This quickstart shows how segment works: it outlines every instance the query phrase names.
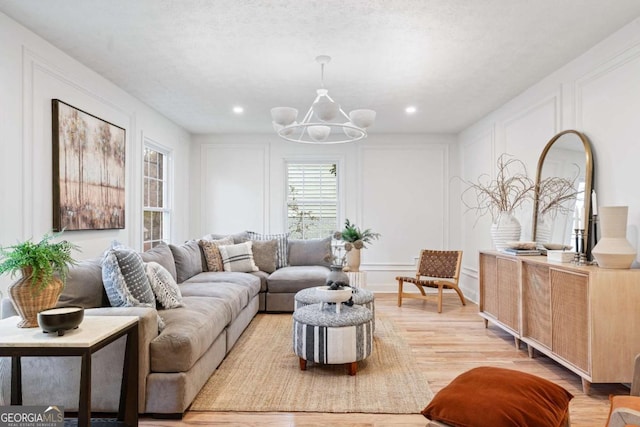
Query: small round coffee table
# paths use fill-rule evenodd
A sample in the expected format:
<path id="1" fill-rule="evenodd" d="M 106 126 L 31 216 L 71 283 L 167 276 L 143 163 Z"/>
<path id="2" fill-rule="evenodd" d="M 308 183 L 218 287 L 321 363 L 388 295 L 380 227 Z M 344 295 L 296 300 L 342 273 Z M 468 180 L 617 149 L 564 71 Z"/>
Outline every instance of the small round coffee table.
<path id="1" fill-rule="evenodd" d="M 368 290 L 360 288 L 353 288 L 353 292 L 352 296 L 354 304 L 359 305 L 371 310 L 375 319 L 375 303 L 374 305 L 375 298 L 374 293 Z M 295 310 L 296 310 L 307 305 L 319 303 L 321 302 L 316 293 L 316 288 L 312 287 L 297 292 L 294 298 L 295 300 Z"/>

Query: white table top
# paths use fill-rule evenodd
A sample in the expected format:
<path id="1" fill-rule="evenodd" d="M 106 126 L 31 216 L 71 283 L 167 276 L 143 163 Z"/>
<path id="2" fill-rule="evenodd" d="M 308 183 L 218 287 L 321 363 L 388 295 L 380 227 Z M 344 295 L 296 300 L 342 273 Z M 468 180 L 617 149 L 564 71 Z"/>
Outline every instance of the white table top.
<path id="1" fill-rule="evenodd" d="M 77 329 L 67 330 L 63 336 L 59 336 L 55 333 L 44 333 L 40 327 L 30 328 L 20 328 L 16 326 L 21 317 L 13 316 L 0 321 L 0 347 L 63 347 L 88 348 L 98 343 L 102 340 L 122 330 L 138 321 L 138 316 L 85 316 L 83 320 Z"/>

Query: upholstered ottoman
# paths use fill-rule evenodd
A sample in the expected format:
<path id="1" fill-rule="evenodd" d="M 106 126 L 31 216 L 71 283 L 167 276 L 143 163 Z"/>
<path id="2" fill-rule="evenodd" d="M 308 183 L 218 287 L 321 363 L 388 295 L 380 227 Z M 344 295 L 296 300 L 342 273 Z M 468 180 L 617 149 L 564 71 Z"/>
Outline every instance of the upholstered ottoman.
<path id="1" fill-rule="evenodd" d="M 354 304 L 362 306 L 370 310 L 373 316 L 374 326 L 375 328 L 375 298 L 374 293 L 368 290 L 360 288 L 353 288 L 353 292 L 352 296 Z M 316 287 L 303 289 L 295 294 L 295 310 L 308 305 L 321 302 L 316 293 Z"/>
<path id="2" fill-rule="evenodd" d="M 357 362 L 363 360 L 371 354 L 373 345 L 373 315 L 369 309 L 356 305 L 350 306 L 343 306 L 340 314 L 335 313 L 335 308 L 326 306 L 321 310 L 321 303 L 303 306 L 294 311 L 293 346 L 294 352 L 300 359 L 300 370 L 306 370 L 307 361 L 323 364 L 347 364 L 348 375 L 355 375 L 357 371 Z"/>

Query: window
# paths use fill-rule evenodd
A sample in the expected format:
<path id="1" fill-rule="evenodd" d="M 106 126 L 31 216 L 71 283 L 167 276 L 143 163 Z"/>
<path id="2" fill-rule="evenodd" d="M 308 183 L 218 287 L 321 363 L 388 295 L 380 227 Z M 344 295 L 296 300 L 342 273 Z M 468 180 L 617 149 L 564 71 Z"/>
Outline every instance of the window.
<path id="1" fill-rule="evenodd" d="M 145 251 L 163 242 L 168 243 L 170 232 L 170 214 L 168 192 L 168 170 L 169 156 L 167 152 L 145 144 L 144 153 L 144 163 L 143 168 L 144 172 L 143 206 L 143 248 Z"/>
<path id="2" fill-rule="evenodd" d="M 337 164 L 328 162 L 307 162 L 305 163 L 287 163 L 287 228 L 292 238 L 303 239 L 328 237 L 338 228 L 338 201 Z"/>

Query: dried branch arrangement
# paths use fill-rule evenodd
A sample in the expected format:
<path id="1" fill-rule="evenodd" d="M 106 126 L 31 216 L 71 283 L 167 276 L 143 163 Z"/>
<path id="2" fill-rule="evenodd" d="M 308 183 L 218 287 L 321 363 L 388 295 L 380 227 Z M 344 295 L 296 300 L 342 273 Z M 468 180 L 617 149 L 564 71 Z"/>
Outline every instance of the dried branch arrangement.
<path id="1" fill-rule="evenodd" d="M 571 212 L 574 206 L 571 202 L 576 199 L 578 192 L 576 184 L 578 173 L 572 178 L 549 177 L 540 181 L 537 191 L 538 205 L 538 216 L 541 217 L 548 214 L 554 219 L 558 213 L 566 214 Z"/>
<path id="2" fill-rule="evenodd" d="M 497 159 L 497 171 L 496 178 L 492 179 L 487 173 L 479 176 L 476 182 L 462 180 L 468 187 L 462 194 L 462 200 L 468 210 L 474 211 L 480 216 L 490 214 L 494 223 L 500 213 L 511 213 L 527 201 L 532 199 L 536 187 L 534 181 L 529 178 L 524 163 L 505 153 Z M 475 194 L 475 200 L 471 202 L 465 200 L 465 196 L 469 191 Z"/>

